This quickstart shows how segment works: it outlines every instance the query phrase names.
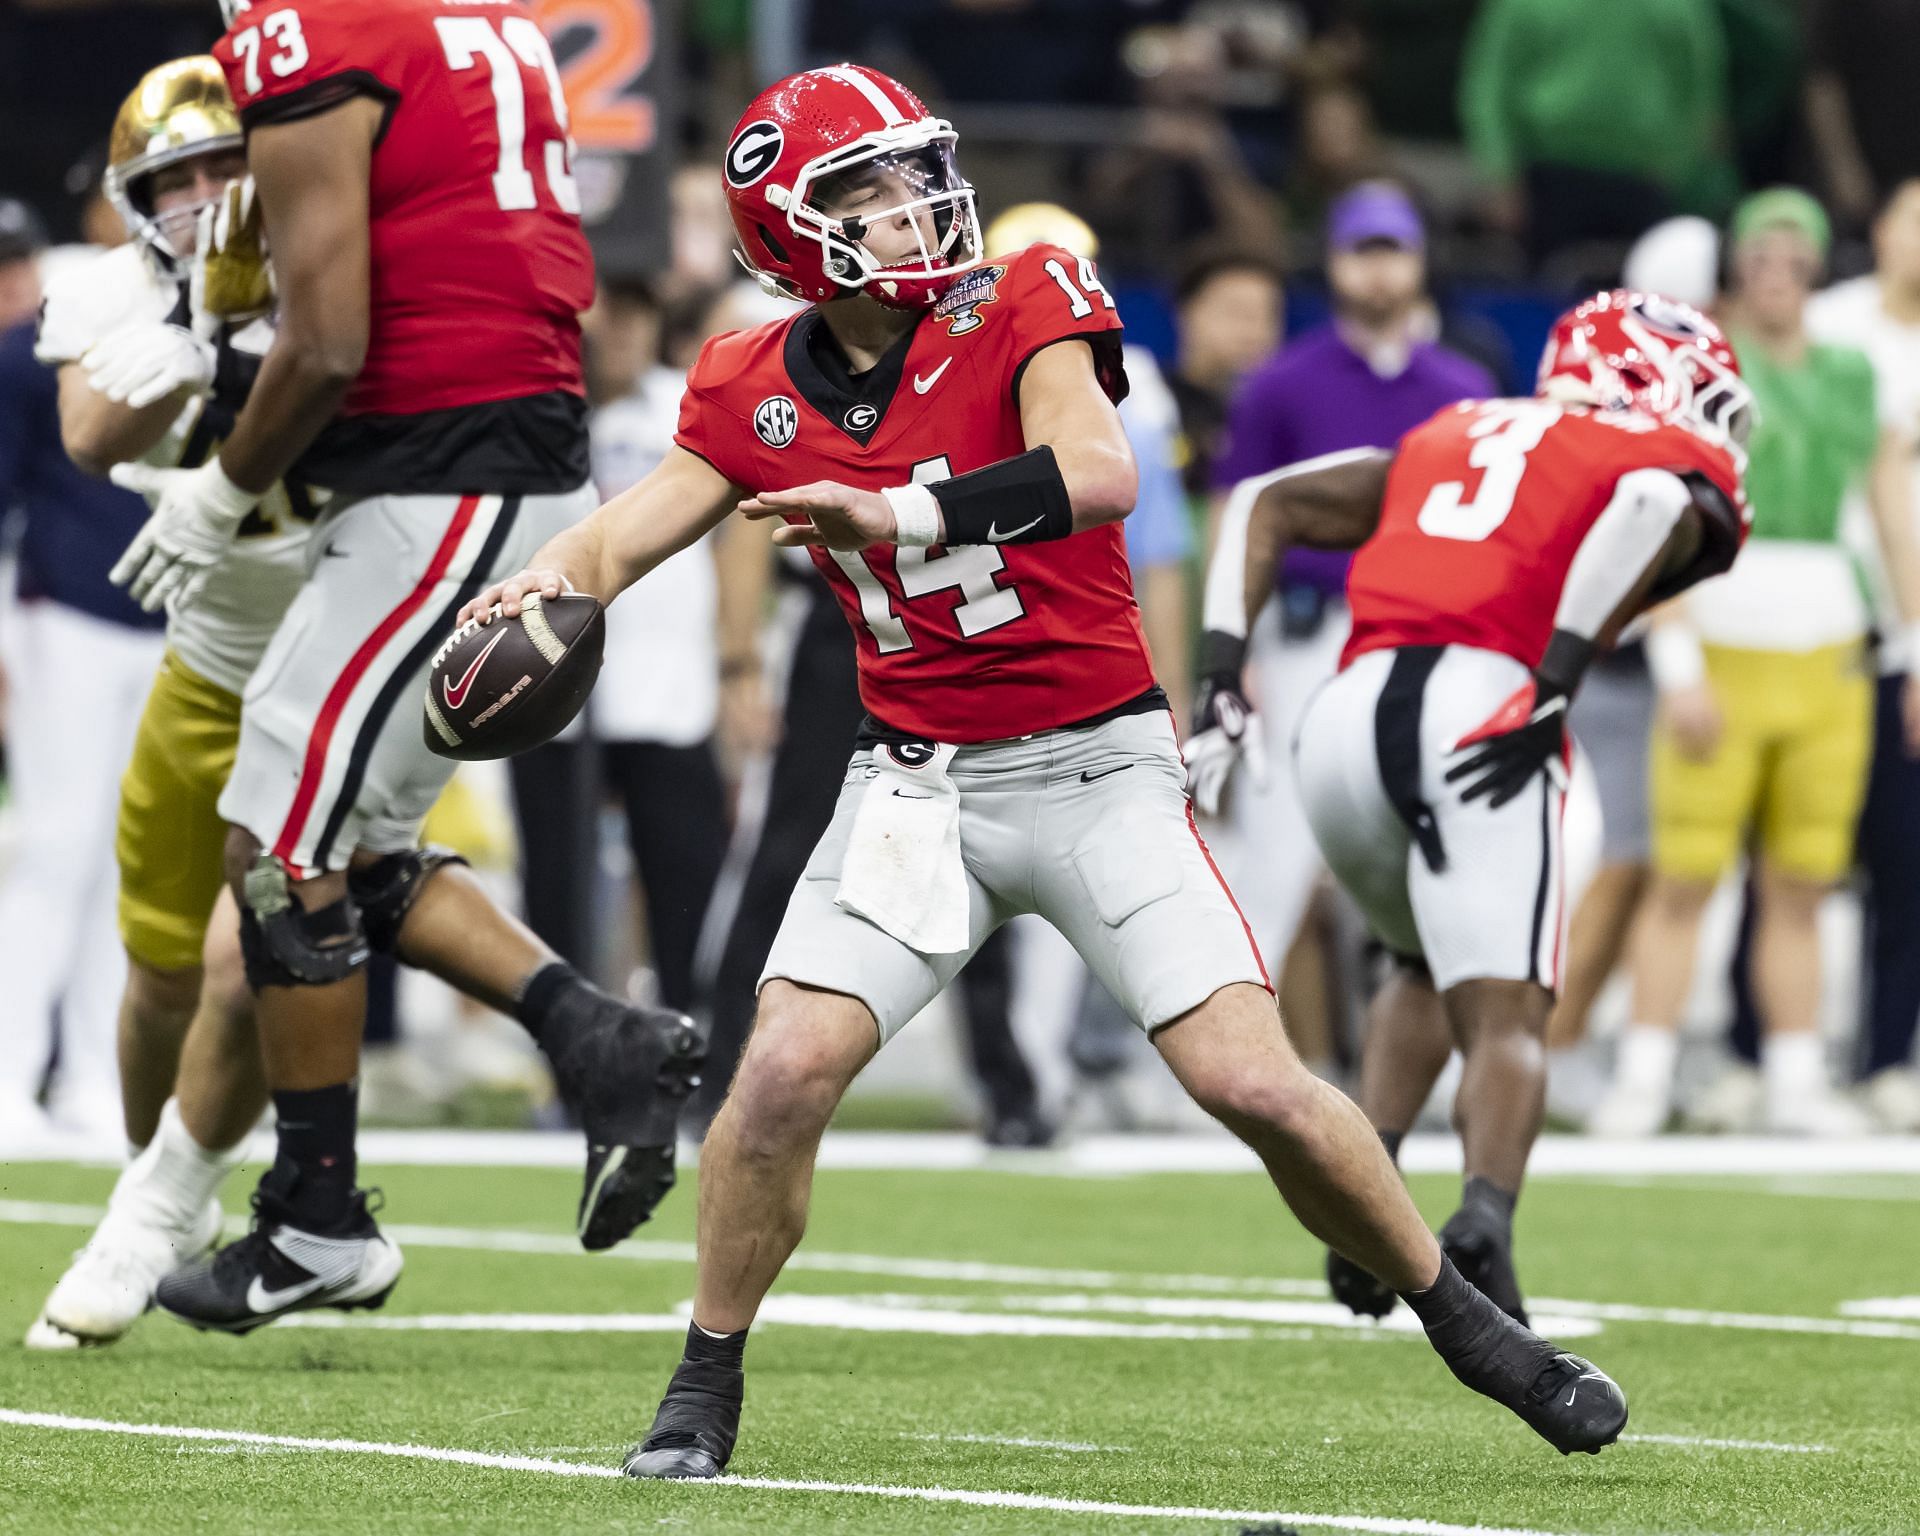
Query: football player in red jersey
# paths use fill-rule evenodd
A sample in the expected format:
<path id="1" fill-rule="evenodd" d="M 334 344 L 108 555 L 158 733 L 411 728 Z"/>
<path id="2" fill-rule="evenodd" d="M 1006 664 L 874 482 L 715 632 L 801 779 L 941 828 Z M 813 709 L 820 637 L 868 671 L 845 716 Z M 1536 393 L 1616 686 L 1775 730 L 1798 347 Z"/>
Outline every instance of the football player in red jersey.
<path id="1" fill-rule="evenodd" d="M 689 377 L 676 449 L 653 473 L 541 551 L 531 569 L 479 595 L 465 619 L 576 588 L 607 600 L 731 513 L 783 520 L 775 541 L 809 550 L 856 630 L 866 721 L 833 819 L 792 899 L 766 968 L 755 1029 L 700 1158 L 699 1276 L 686 1349 L 649 1434 L 626 1462 L 635 1477 L 713 1477 L 727 1464 L 738 1431 L 747 1327 L 803 1231 L 816 1145 L 846 1087 L 873 1054 L 940 991 L 991 931 L 1016 913 L 1038 912 L 1059 928 L 1153 1041 L 1187 1090 L 1254 1149 L 1305 1224 L 1406 1293 L 1456 1375 L 1514 1410 L 1562 1450 L 1598 1450 L 1624 1425 L 1626 1400 L 1606 1376 L 1512 1323 L 1445 1262 L 1356 1107 L 1305 1070 L 1289 1046 L 1250 938 L 1193 825 L 1171 720 L 1142 640 L 1119 526 L 1135 498 L 1135 466 L 1113 404 L 1124 390 L 1117 315 L 1091 264 L 1045 244 L 985 264 L 970 189 L 954 168 L 954 130 L 886 75 L 851 65 L 805 72 L 769 88 L 745 112 L 725 154 L 724 174 L 745 260 L 778 290 L 814 302 L 797 317 L 711 340 Z"/>
<path id="2" fill-rule="evenodd" d="M 219 451 L 193 470 L 122 466 L 115 476 L 149 494 L 155 512 L 114 573 L 147 606 L 191 604 L 265 490 L 288 473 L 335 493 L 311 540 L 307 578 L 253 673 L 244 696 L 239 748 L 218 810 L 231 827 L 226 861 L 278 1124 L 279 1154 L 255 1197 L 256 1222 L 248 1237 L 160 1282 L 158 1304 L 196 1326 L 244 1332 L 296 1308 L 378 1306 L 399 1276 L 401 1253 L 379 1232 L 355 1183 L 355 1091 L 370 945 L 433 968 L 450 944 L 467 958 L 462 986 L 521 1018 L 540 1043 L 588 1133 L 588 1169 L 579 1230 L 586 1247 L 608 1247 L 644 1219 L 671 1181 L 675 1096 L 685 1094 L 699 1040 L 682 1015 L 633 1009 L 595 989 L 498 908 L 420 898 L 472 879 L 447 853 L 418 847 L 419 824 L 452 770 L 426 748 L 414 709 L 433 648 L 464 602 L 592 508 L 577 317 L 594 289 L 556 63 L 526 3 L 446 0 L 225 0 L 228 29 L 214 50 L 240 115 L 278 288 L 277 330 L 249 395 Z"/>
<path id="3" fill-rule="evenodd" d="M 1740 469 L 1752 398 L 1724 336 L 1700 313 L 1664 299 L 1620 290 L 1595 296 L 1560 319 L 1547 346 L 1535 398 L 1467 402 L 1440 412 L 1389 451 L 1365 450 L 1246 481 L 1233 492 L 1207 585 L 1207 665 L 1188 761 L 1195 777 L 1227 773 L 1250 714 L 1239 680 L 1247 635 L 1287 544 L 1359 549 L 1348 581 L 1354 628 L 1337 675 L 1309 704 L 1293 749 L 1303 803 L 1322 852 L 1400 968 L 1376 1000 L 1365 1047 L 1360 1102 L 1391 1151 L 1411 1125 L 1456 1043 L 1466 1062 L 1454 1113 L 1466 1154 L 1463 1204 L 1440 1234 L 1450 1260 L 1509 1313 L 1525 1320 L 1511 1255 L 1511 1217 L 1545 1104 L 1544 1028 L 1559 980 L 1563 903 L 1560 832 L 1567 755 L 1566 708 L 1591 657 L 1648 605 L 1729 567 L 1747 531 Z M 1328 1257 L 1334 1293 L 1357 1312 L 1385 1315 L 1396 1289 L 1338 1252 Z"/>

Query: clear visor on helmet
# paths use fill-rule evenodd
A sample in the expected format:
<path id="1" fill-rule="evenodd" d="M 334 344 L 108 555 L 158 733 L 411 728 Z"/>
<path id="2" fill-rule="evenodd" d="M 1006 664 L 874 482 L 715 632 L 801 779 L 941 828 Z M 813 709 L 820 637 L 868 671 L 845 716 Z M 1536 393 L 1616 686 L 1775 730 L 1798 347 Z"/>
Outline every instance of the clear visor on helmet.
<path id="1" fill-rule="evenodd" d="M 855 289 L 876 275 L 909 276 L 953 273 L 979 263 L 982 249 L 973 189 L 959 174 L 952 154 L 953 133 L 948 130 L 913 146 L 892 146 L 867 140 L 813 164 L 790 213 L 796 227 L 822 241 L 829 251 L 825 269 L 836 282 Z"/>

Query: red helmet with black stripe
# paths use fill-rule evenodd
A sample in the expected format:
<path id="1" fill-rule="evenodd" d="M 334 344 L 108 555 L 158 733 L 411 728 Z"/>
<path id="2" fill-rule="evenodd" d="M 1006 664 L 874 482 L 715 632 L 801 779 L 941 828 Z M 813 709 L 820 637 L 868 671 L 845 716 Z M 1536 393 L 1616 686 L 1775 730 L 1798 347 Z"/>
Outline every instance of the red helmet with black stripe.
<path id="1" fill-rule="evenodd" d="M 1566 403 L 1608 409 L 1634 409 L 1681 426 L 1724 448 L 1742 464 L 1754 412 L 1752 391 L 1743 379 L 1732 347 L 1716 323 L 1691 305 L 1655 294 L 1619 289 L 1597 294 L 1561 316 L 1552 330 L 1541 360 L 1536 393 Z"/>
<path id="2" fill-rule="evenodd" d="M 932 305 L 957 275 L 983 260 L 973 188 L 960 177 L 954 162 L 955 130 L 896 80 L 864 66 L 844 64 L 796 74 L 771 86 L 751 103 L 736 125 L 723 162 L 723 177 L 744 263 L 770 291 L 817 302 L 861 292 L 890 307 L 915 310 Z"/>

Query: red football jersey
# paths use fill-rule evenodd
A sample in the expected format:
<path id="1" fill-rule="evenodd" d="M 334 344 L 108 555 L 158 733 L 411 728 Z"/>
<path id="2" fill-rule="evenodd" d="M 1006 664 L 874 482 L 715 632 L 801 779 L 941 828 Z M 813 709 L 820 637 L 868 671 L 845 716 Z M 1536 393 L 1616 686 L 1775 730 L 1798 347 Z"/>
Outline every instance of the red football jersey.
<path id="1" fill-rule="evenodd" d="M 1687 430 L 1638 413 L 1581 411 L 1530 398 L 1463 402 L 1445 409 L 1403 437 L 1389 472 L 1379 527 L 1354 558 L 1347 588 L 1353 627 L 1341 665 L 1368 651 L 1399 646 L 1457 644 L 1500 652 L 1532 668 L 1542 659 L 1574 555 L 1626 473 L 1648 467 L 1704 476 L 1724 495 L 1740 526 L 1710 530 L 1724 567 L 1748 523 L 1738 470 L 1728 454 Z"/>
<path id="2" fill-rule="evenodd" d="M 1016 395 L 1025 365 L 1045 346 L 1076 336 L 1093 343 L 1104 388 L 1116 402 L 1125 395 L 1117 313 L 1090 264 L 1055 247 L 1040 245 L 963 275 L 869 374 L 850 380 L 827 343 L 818 311 L 710 340 L 689 376 L 676 440 L 746 490 L 784 489 L 821 479 L 871 489 L 961 475 L 1026 451 Z M 1023 736 L 1090 718 L 1148 692 L 1155 685 L 1119 524 L 1044 543 L 920 548 L 881 545 L 856 553 L 811 549 L 856 634 L 862 702 L 885 725 L 936 741 L 969 743 Z"/>
<path id="3" fill-rule="evenodd" d="M 593 298 L 593 263 L 579 220 L 580 197 L 571 177 L 567 111 L 553 55 L 528 6 L 518 0 L 252 0 L 214 49 L 248 129 L 317 113 L 360 93 L 385 103 L 386 118 L 371 161 L 371 334 L 365 363 L 346 400 L 343 415 L 410 414 L 562 391 L 583 396 L 578 318 Z"/>

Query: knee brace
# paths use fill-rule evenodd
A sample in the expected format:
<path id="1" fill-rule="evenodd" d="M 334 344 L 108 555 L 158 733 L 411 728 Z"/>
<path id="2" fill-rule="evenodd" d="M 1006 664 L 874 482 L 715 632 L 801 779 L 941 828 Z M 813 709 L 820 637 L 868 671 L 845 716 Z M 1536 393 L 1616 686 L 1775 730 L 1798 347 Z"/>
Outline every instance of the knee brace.
<path id="1" fill-rule="evenodd" d="M 241 908 L 241 943 L 248 986 L 256 995 L 265 987 L 323 986 L 345 980 L 366 963 L 370 953 L 359 912 L 350 894 L 324 907 L 308 912 L 295 897 L 285 864 L 263 852 L 245 875 Z"/>
<path id="2" fill-rule="evenodd" d="M 466 865 L 469 861 L 451 849 L 431 845 L 404 852 L 385 855 L 372 863 L 350 869 L 348 876 L 349 893 L 360 911 L 367 942 L 377 952 L 394 954 L 405 918 L 428 881 L 440 868 L 451 864 Z"/>

